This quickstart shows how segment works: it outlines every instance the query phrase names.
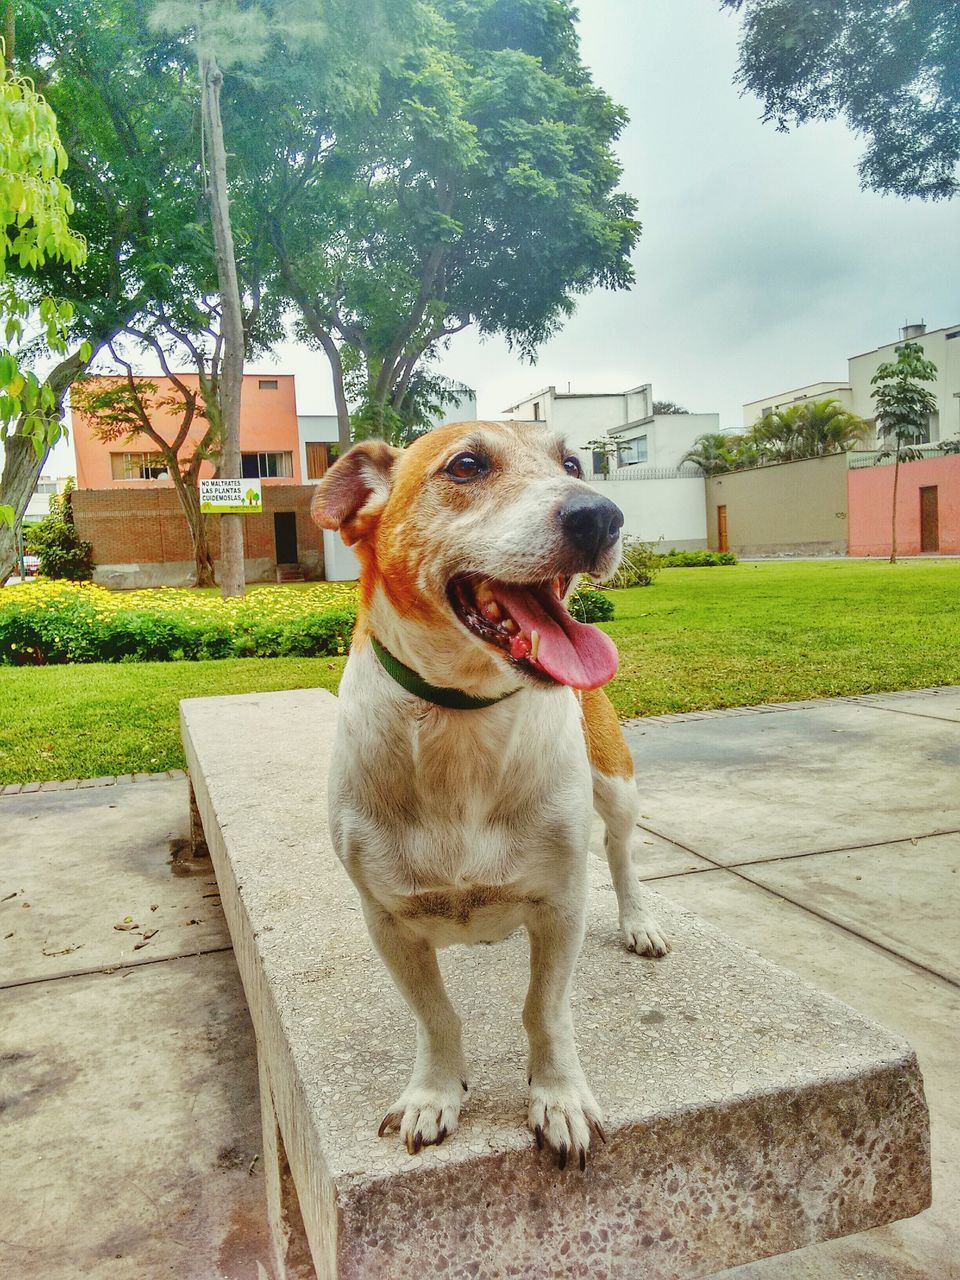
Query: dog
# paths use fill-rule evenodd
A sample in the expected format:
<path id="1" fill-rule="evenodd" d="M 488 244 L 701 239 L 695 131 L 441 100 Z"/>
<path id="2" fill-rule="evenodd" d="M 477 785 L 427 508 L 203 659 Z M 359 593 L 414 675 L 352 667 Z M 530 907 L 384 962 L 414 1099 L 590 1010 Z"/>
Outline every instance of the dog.
<path id="1" fill-rule="evenodd" d="M 459 1019 L 444 989 L 435 950 L 451 944 L 500 941 L 522 925 L 530 936 L 531 978 L 522 1016 L 528 1039 L 529 1128 L 565 1168 L 568 1158 L 584 1167 L 592 1132 L 603 1138 L 601 1113 L 579 1062 L 568 996 L 584 934 L 588 849 L 593 805 L 605 824 L 605 845 L 626 946 L 642 955 L 663 956 L 669 946 L 643 902 L 631 855 L 639 804 L 630 754 L 603 686 L 617 671 L 617 649 L 603 631 L 573 620 L 564 604 L 580 574 L 605 579 L 620 563 L 623 516 L 617 506 L 585 484 L 577 455 L 543 423 L 467 422 L 438 427 L 401 450 L 374 439 L 356 444 L 326 472 L 314 499 L 313 517 L 356 549 L 360 565 L 358 622 L 340 688 L 339 724 L 329 781 L 332 841 L 357 890 L 372 941 L 417 1021 L 416 1059 L 410 1082 L 383 1119 L 379 1135 L 396 1128 L 411 1154 L 456 1132 L 468 1081 Z"/>

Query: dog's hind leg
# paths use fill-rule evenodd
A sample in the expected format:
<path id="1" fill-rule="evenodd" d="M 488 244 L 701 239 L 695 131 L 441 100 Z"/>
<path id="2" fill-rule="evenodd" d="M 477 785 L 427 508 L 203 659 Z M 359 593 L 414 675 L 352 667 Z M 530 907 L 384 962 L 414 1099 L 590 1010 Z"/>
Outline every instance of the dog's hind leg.
<path id="1" fill-rule="evenodd" d="M 605 825 L 604 846 L 618 903 L 621 931 L 626 947 L 643 955 L 664 956 L 670 948 L 655 919 L 643 902 L 642 892 L 633 863 L 633 854 L 640 803 L 635 783 L 632 758 L 624 738 L 613 706 L 601 689 L 583 693 L 584 728 L 592 773 L 594 806 Z"/>
<path id="2" fill-rule="evenodd" d="M 417 1026 L 417 1045 L 414 1069 L 407 1087 L 391 1107 L 380 1125 L 380 1137 L 389 1129 L 399 1128 L 400 1137 L 412 1155 L 424 1146 L 438 1143 L 457 1130 L 461 1106 L 467 1089 L 466 1065 L 462 1047 L 461 1022 L 445 991 L 434 947 L 420 938 L 377 905 L 364 901 L 364 911 L 370 934 L 399 991 L 415 1015 Z"/>

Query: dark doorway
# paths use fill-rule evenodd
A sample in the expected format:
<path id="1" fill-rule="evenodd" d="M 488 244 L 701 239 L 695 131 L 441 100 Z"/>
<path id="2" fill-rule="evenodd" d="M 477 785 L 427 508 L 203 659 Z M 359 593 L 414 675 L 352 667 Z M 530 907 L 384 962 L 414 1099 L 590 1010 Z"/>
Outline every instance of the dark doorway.
<path id="1" fill-rule="evenodd" d="M 296 514 L 292 512 L 274 512 L 274 521 L 276 552 L 276 564 L 296 564 L 298 560 L 298 550 L 296 526 Z"/>
<path id="2" fill-rule="evenodd" d="M 726 505 L 718 505 L 717 513 L 718 551 L 725 552 L 729 551 L 728 538 L 727 515 L 727 509 Z"/>
<path id="3" fill-rule="evenodd" d="M 920 487 L 921 529 L 921 552 L 938 552 L 940 548 L 939 543 L 938 486 Z"/>

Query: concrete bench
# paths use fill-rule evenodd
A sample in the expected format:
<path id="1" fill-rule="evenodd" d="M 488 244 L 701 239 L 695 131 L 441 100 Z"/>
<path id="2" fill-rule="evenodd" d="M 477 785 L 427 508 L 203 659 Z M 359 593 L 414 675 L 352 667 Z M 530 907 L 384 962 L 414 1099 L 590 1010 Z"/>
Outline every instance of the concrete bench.
<path id="1" fill-rule="evenodd" d="M 378 1140 L 377 1123 L 405 1084 L 412 1059 L 413 1023 L 368 940 L 356 894 L 332 851 L 327 832 L 325 780 L 337 715 L 337 699 L 320 690 L 186 700 L 181 709 L 183 738 L 202 827 L 212 857 L 257 1038 L 269 1207 L 279 1276 L 360 1277 L 635 1277 L 680 1280 L 916 1214 L 929 1204 L 928 1116 L 916 1058 L 907 1044 L 662 899 L 656 904 L 675 942 L 666 961 L 646 961 L 626 952 L 618 941 L 615 900 L 599 861 L 593 877 L 586 940 L 575 985 L 574 1010 L 583 1065 L 605 1114 L 608 1144 L 593 1151 L 585 1173 L 558 1170 L 525 1129 L 525 1045 L 520 1016 L 528 971 L 526 936 L 518 935 L 495 947 L 454 948 L 440 954 L 448 989 L 463 1017 L 472 1088 L 457 1135 L 409 1157 L 394 1134 Z"/>

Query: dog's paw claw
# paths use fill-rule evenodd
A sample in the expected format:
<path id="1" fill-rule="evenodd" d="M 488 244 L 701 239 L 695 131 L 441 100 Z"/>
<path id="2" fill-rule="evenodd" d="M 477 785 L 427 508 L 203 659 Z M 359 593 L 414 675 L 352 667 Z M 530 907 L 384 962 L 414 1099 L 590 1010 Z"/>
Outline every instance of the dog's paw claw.
<path id="1" fill-rule="evenodd" d="M 662 958 L 672 949 L 670 943 L 662 933 L 655 919 L 645 911 L 624 918 L 621 923 L 622 936 L 627 949 L 643 956 Z"/>
<path id="2" fill-rule="evenodd" d="M 457 1130 L 462 1096 L 459 1078 L 449 1086 L 432 1087 L 410 1086 L 398 1100 L 384 1118 L 378 1130 L 378 1136 L 383 1137 L 389 1130 L 398 1129 L 401 1141 L 410 1155 L 419 1154 L 423 1147 L 440 1144 Z"/>
<path id="3" fill-rule="evenodd" d="M 585 1169 L 592 1130 L 605 1141 L 597 1105 L 585 1082 L 569 1081 L 550 1086 L 534 1084 L 531 1089 L 528 1122 L 540 1150 L 547 1145 L 556 1155 L 559 1169 L 564 1171 L 571 1157 L 578 1163 L 581 1171 Z"/>

